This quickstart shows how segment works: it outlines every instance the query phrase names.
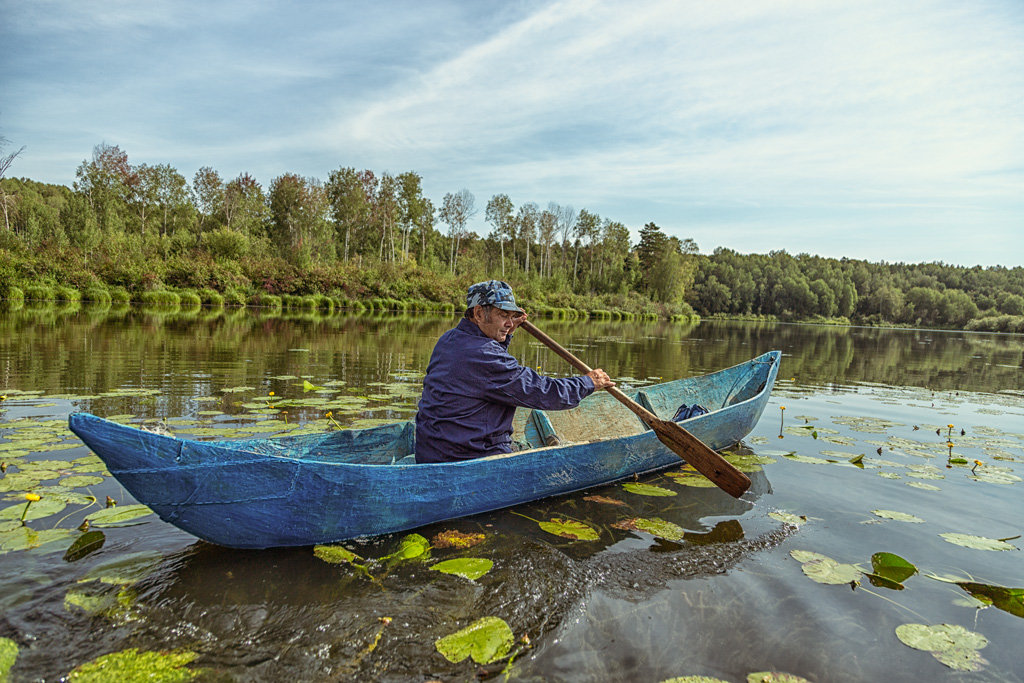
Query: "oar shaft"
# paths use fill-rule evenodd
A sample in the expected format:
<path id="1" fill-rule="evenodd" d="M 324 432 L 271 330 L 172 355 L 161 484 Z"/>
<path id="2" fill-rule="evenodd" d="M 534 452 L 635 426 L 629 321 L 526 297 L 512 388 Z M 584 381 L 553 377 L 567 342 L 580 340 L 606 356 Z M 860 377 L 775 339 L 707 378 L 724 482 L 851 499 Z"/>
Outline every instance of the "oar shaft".
<path id="1" fill-rule="evenodd" d="M 592 370 L 589 366 L 528 321 L 524 321 L 520 326 L 581 372 L 588 373 Z M 633 400 L 616 387 L 609 387 L 604 389 L 627 407 L 645 422 L 649 424 L 653 420 L 658 419 L 655 415 Z"/>

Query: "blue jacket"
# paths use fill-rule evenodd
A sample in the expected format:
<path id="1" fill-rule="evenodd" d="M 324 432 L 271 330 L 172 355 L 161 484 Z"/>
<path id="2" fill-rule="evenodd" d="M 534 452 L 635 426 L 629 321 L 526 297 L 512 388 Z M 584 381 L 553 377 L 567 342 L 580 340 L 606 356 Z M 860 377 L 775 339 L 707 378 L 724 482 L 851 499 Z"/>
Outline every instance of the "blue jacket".
<path id="1" fill-rule="evenodd" d="M 556 378 L 546 377 L 519 363 L 507 350 L 512 334 L 501 343 L 486 336 L 473 322 L 463 318 L 456 327 L 443 334 L 435 346 L 428 366 L 416 419 L 416 462 L 421 463 L 463 460 L 512 451 L 512 422 L 516 406 L 552 410 L 572 408 L 594 391 L 593 381 L 587 376 Z"/>

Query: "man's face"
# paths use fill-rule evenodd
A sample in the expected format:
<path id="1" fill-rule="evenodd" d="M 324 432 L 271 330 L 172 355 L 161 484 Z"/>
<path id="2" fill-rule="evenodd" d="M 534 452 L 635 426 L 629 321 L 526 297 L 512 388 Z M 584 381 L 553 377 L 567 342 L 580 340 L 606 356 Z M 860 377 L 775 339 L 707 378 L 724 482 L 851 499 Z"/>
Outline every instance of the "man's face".
<path id="1" fill-rule="evenodd" d="M 504 341 L 513 328 L 515 319 L 521 314 L 513 311 L 506 311 L 502 309 L 492 307 L 476 306 L 474 310 L 474 321 L 485 335 L 494 340 L 500 342 Z"/>

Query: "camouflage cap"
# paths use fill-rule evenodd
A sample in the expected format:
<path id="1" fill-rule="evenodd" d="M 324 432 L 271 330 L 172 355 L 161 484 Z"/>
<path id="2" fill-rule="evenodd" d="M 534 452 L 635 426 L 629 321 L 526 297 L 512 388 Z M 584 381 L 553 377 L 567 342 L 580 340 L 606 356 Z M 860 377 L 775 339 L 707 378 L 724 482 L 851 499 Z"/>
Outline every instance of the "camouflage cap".
<path id="1" fill-rule="evenodd" d="M 512 290 L 509 284 L 503 281 L 495 280 L 490 280 L 471 285 L 468 290 L 467 297 L 467 309 L 479 305 L 491 305 L 504 310 L 524 313 L 522 309 L 517 306 Z"/>

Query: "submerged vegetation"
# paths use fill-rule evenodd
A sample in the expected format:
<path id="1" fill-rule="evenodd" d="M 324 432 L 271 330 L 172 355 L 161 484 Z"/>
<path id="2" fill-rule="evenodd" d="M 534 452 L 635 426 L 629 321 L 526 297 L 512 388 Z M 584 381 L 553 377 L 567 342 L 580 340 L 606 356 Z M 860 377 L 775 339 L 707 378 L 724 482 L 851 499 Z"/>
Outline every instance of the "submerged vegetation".
<path id="1" fill-rule="evenodd" d="M 212 167 L 201 168 L 190 182 L 169 164 L 131 163 L 120 147 L 102 144 L 77 168 L 74 188 L 0 176 L 0 299 L 7 307 L 55 302 L 136 302 L 160 306 L 257 306 L 298 310 L 350 310 L 453 311 L 460 307 L 468 283 L 496 276 L 510 281 L 531 312 L 561 317 L 692 319 L 697 316 L 850 324 L 901 325 L 1024 333 L 1024 267 L 967 268 L 941 264 L 889 264 L 788 253 L 746 254 L 723 248 L 702 255 L 693 240 L 669 236 L 652 222 L 639 229 L 639 242 L 631 244 L 629 227 L 615 220 L 552 202 L 545 209 L 530 201 L 516 207 L 506 194 L 491 196 L 484 211 L 491 233 L 481 237 L 465 226 L 479 210 L 469 190 L 446 194 L 439 206 L 423 195 L 420 175 L 410 171 L 395 175 L 339 166 L 326 181 L 285 173 L 262 185 L 247 172 L 227 181 Z"/>

